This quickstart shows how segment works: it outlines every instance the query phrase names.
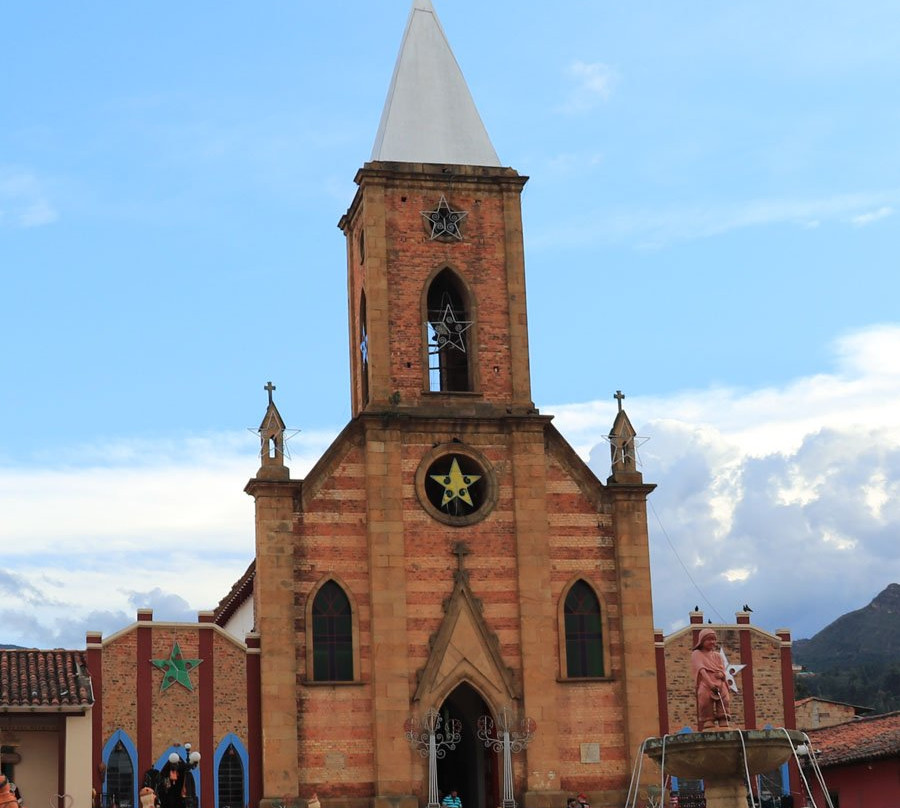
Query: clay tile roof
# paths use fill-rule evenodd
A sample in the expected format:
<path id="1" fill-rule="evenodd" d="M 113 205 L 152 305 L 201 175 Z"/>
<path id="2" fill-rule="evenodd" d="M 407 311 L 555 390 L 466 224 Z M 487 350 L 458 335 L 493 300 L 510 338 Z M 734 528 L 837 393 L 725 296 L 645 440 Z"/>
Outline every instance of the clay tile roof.
<path id="1" fill-rule="evenodd" d="M 241 577 L 232 587 L 228 594 L 224 596 L 214 610 L 214 624 L 224 626 L 237 609 L 252 595 L 255 576 L 255 558 Z"/>
<path id="2" fill-rule="evenodd" d="M 824 728 L 809 731 L 808 735 L 813 748 L 817 751 L 817 759 L 821 767 L 833 766 L 896 756 L 900 756 L 900 711 L 880 715 L 857 718 L 851 721 Z"/>
<path id="3" fill-rule="evenodd" d="M 90 676 L 87 669 L 85 652 L 64 650 L 6 649 L 0 651 L 0 711 L 14 711 L 18 708 L 57 708 L 64 711 L 81 709 L 92 704 L 93 698 Z"/>

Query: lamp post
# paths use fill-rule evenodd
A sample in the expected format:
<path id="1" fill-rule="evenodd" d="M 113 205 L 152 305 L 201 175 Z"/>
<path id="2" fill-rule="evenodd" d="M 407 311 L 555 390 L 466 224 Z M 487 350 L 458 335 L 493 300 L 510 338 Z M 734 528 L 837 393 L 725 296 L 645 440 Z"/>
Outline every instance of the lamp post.
<path id="1" fill-rule="evenodd" d="M 404 727 L 406 736 L 412 748 L 422 757 L 428 758 L 429 793 L 428 808 L 439 808 L 437 781 L 437 760 L 444 758 L 448 750 L 454 750 L 461 739 L 461 722 L 457 719 L 448 719 L 442 731 L 443 719 L 437 710 L 431 707 L 425 713 L 421 721 L 415 717 L 408 718 Z"/>
<path id="2" fill-rule="evenodd" d="M 478 721 L 477 737 L 491 750 L 503 753 L 503 793 L 502 808 L 517 808 L 513 795 L 513 784 L 511 754 L 523 751 L 533 738 L 536 730 L 536 721 L 523 715 L 517 722 L 512 707 L 504 706 L 497 717 L 496 733 L 493 721 L 490 716 L 481 716 Z"/>
<path id="3" fill-rule="evenodd" d="M 188 769 L 192 770 L 197 767 L 201 759 L 200 753 L 196 751 L 192 751 L 192 743 L 185 743 L 183 746 L 185 752 L 185 756 L 183 761 L 177 752 L 172 752 L 169 756 L 169 762 L 173 764 L 183 762 Z"/>
<path id="4" fill-rule="evenodd" d="M 171 777 L 172 770 L 178 771 L 178 778 L 184 782 L 184 788 L 185 792 L 183 805 L 187 808 L 194 808 L 197 804 L 196 791 L 194 787 L 193 776 L 188 773 L 197 768 L 201 759 L 199 751 L 193 751 L 190 743 L 183 744 L 184 758 L 176 751 L 171 752 L 168 758 L 168 766 L 169 772 L 163 771 L 163 777 Z M 190 786 L 187 785 L 190 779 Z M 177 807 L 177 797 L 175 803 Z"/>

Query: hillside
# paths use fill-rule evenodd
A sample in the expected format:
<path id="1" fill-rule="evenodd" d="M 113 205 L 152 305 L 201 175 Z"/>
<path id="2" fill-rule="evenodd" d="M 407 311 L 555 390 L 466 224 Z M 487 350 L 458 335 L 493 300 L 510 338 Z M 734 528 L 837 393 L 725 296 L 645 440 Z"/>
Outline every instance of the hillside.
<path id="1" fill-rule="evenodd" d="M 813 695 L 873 708 L 877 713 L 900 709 L 900 584 L 892 583 L 865 607 L 842 616 L 809 639 L 795 641 L 793 648 L 793 661 L 816 675 L 797 678 L 797 698 Z"/>
<path id="2" fill-rule="evenodd" d="M 900 583 L 891 583 L 865 607 L 842 616 L 824 628 L 811 638 L 796 641 L 793 646 L 793 657 L 795 662 L 817 672 L 823 672 L 830 669 L 900 661 Z"/>

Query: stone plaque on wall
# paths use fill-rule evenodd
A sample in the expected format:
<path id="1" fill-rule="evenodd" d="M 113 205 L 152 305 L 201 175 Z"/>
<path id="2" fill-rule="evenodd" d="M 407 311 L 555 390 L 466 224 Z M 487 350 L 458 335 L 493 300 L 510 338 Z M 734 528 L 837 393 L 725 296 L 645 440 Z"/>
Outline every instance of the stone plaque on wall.
<path id="1" fill-rule="evenodd" d="M 600 763 L 600 748 L 599 743 L 583 743 L 580 745 L 581 759 L 581 763 L 585 764 L 596 763 Z"/>

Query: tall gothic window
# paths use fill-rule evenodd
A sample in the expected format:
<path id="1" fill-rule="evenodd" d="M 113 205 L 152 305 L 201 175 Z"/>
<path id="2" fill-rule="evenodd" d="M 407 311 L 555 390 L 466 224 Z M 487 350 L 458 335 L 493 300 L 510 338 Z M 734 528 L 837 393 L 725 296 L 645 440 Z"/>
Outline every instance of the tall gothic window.
<path id="1" fill-rule="evenodd" d="M 134 780 L 134 769 L 133 762 L 127 750 L 121 740 L 116 743 L 108 759 L 106 773 L 106 784 L 107 806 L 121 808 L 133 808 Z"/>
<path id="2" fill-rule="evenodd" d="M 574 678 L 583 677 L 599 677 L 604 675 L 602 626 L 600 605 L 596 595 L 589 585 L 582 580 L 578 580 L 572 586 L 565 600 L 564 609 L 565 644 L 567 668 L 567 675 Z"/>
<path id="3" fill-rule="evenodd" d="M 369 370 L 368 361 L 368 339 L 367 322 L 366 299 L 365 293 L 363 292 L 360 299 L 359 316 L 359 328 L 360 372 L 361 398 L 363 405 L 367 404 L 369 399 L 369 381 L 368 374 Z"/>
<path id="4" fill-rule="evenodd" d="M 434 279 L 429 288 L 427 298 L 427 327 L 429 370 L 429 389 L 434 392 L 454 392 L 471 390 L 469 359 L 472 321 L 466 302 L 465 292 L 457 276 L 450 269 L 444 269 Z"/>
<path id="5" fill-rule="evenodd" d="M 243 808 L 244 802 L 244 773 L 243 764 L 239 755 L 233 744 L 229 745 L 220 761 L 217 774 L 218 782 L 218 797 L 217 808 Z"/>
<path id="6" fill-rule="evenodd" d="M 313 679 L 317 681 L 353 681 L 353 669 L 352 615 L 350 602 L 345 592 L 336 582 L 329 580 L 323 585 L 315 596 L 312 609 Z"/>

